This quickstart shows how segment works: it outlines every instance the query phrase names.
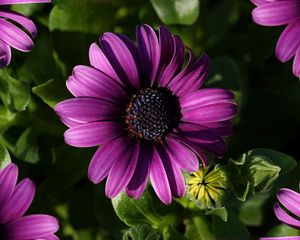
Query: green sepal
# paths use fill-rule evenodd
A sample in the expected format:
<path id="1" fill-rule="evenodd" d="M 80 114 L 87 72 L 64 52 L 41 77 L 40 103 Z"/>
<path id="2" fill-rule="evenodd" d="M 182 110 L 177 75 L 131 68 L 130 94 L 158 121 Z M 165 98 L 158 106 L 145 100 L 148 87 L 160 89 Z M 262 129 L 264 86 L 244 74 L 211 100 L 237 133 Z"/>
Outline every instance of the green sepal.
<path id="1" fill-rule="evenodd" d="M 125 240 L 159 240 L 161 239 L 161 235 L 158 231 L 154 229 L 148 224 L 140 224 L 142 225 L 137 225 L 131 228 L 124 234 L 122 239 Z"/>

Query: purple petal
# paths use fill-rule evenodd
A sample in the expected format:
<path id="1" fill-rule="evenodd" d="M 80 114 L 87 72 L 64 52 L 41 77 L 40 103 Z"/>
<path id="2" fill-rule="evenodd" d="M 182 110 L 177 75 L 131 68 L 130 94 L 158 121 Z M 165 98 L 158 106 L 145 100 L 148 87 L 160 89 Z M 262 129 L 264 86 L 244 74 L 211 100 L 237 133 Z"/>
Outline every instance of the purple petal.
<path id="1" fill-rule="evenodd" d="M 0 231 L 5 233 L 5 239 L 21 240 L 28 239 L 40 239 L 58 231 L 59 227 L 57 219 L 53 217 L 48 215 L 44 215 L 40 214 L 41 215 L 32 215 L 23 217 L 20 219 L 9 223 L 0 227 Z"/>
<path id="2" fill-rule="evenodd" d="M 151 182 L 154 189 L 157 195 L 162 202 L 166 204 L 170 204 L 172 200 L 172 196 L 167 174 L 159 154 L 158 153 L 155 147 L 154 146 L 153 152 L 153 156 L 151 164 L 150 175 Z"/>
<path id="3" fill-rule="evenodd" d="M 89 50 L 89 57 L 91 65 L 109 76 L 113 79 L 117 80 L 121 83 L 123 84 L 120 80 L 118 76 L 110 63 L 101 49 L 96 43 L 92 43 Z"/>
<path id="4" fill-rule="evenodd" d="M 270 2 L 271 1 L 265 0 L 251 0 L 251 2 L 257 6 L 259 6 Z"/>
<path id="5" fill-rule="evenodd" d="M 117 196 L 120 192 L 124 190 L 130 181 L 135 171 L 137 163 L 139 152 L 139 143 L 134 140 L 124 139 L 124 143 L 120 148 L 121 154 L 113 164 L 107 179 L 105 191 L 107 196 L 110 198 Z"/>
<path id="6" fill-rule="evenodd" d="M 274 212 L 278 219 L 282 222 L 292 227 L 296 228 L 300 228 L 300 221 L 294 218 L 289 215 L 280 207 L 278 203 L 277 202 L 274 206 Z"/>
<path id="7" fill-rule="evenodd" d="M 300 6 L 300 2 L 297 0 L 287 0 L 283 1 L 277 1 L 262 5 L 261 5 L 257 7 L 252 11 L 253 21 L 257 23 L 258 24 L 266 26 L 275 26 L 284 25 L 296 20 L 300 18 L 299 14 Z"/>
<path id="8" fill-rule="evenodd" d="M 141 142 L 140 145 L 140 149 L 139 156 L 136 168 L 134 174 L 131 179 L 126 189 L 126 193 L 131 197 L 135 199 L 136 199 L 140 198 L 144 191 L 147 185 L 148 180 L 150 171 L 151 162 L 153 155 L 153 145 L 151 144 Z"/>
<path id="9" fill-rule="evenodd" d="M 14 191 L 7 202 L 6 203 L 1 209 L 0 207 L 0 225 L 8 222 L 16 220 L 22 217 L 28 209 L 34 197 L 35 193 L 35 184 L 29 179 L 24 179 L 15 187 Z"/>
<path id="10" fill-rule="evenodd" d="M 139 75 L 138 73 L 138 69 L 136 65 L 136 60 L 134 59 L 134 55 L 126 45 L 122 39 L 116 35 L 112 33 L 106 32 L 100 39 L 100 44 L 104 53 L 118 75 L 121 80 L 123 81 L 126 86 L 132 86 L 136 89 L 138 89 L 140 85 Z"/>
<path id="11" fill-rule="evenodd" d="M 203 54 L 203 56 L 196 61 L 191 67 L 189 67 L 183 76 L 179 74 L 170 82 L 169 86 L 173 93 L 180 97 L 186 94 L 190 94 L 192 92 L 200 89 L 200 88 L 203 84 L 208 73 L 210 62 L 209 58 L 207 54 Z"/>
<path id="12" fill-rule="evenodd" d="M 288 210 L 295 215 L 300 216 L 300 194 L 296 192 L 289 189 L 283 188 L 285 189 L 280 189 L 277 193 L 277 197 L 280 203 Z"/>
<path id="13" fill-rule="evenodd" d="M 104 100 L 93 98 L 72 98 L 74 99 L 69 99 L 61 102 L 55 106 L 55 111 L 59 116 L 73 119 L 73 120 L 82 122 L 101 121 L 109 120 L 120 117 L 122 113 L 120 113 L 122 109 L 118 106 L 112 103 L 108 102 Z"/>
<path id="14" fill-rule="evenodd" d="M 184 62 L 185 54 L 185 47 L 183 43 L 179 37 L 175 36 L 174 38 L 174 42 L 175 48 L 173 56 L 170 62 L 167 66 L 163 71 L 161 76 L 160 77 L 159 81 L 159 85 L 163 86 L 163 87 L 168 85 L 168 84 L 171 80 L 180 70 Z"/>
<path id="15" fill-rule="evenodd" d="M 203 165 L 205 166 L 209 165 L 209 161 L 201 146 L 198 143 L 184 137 L 179 134 L 170 134 L 170 138 L 171 137 L 175 139 L 189 148 L 194 151 L 201 160 Z"/>
<path id="16" fill-rule="evenodd" d="M 18 169 L 16 165 L 14 164 L 10 164 L 0 171 L 0 208 L 2 208 L 7 200 L 8 200 L 13 192 L 16 185 L 17 180 L 18 176 Z"/>
<path id="17" fill-rule="evenodd" d="M 94 183 L 96 184 L 102 181 L 108 174 L 114 162 L 119 160 L 122 156 L 123 150 L 122 146 L 124 146 L 124 140 L 123 138 L 119 138 L 119 139 L 111 141 L 99 148 L 98 149 L 96 153 L 94 155 L 89 165 L 88 174 L 89 179 Z"/>
<path id="18" fill-rule="evenodd" d="M 32 39 L 24 32 L 22 30 L 11 23 L 5 20 L 0 18 L 0 33 L 1 31 L 0 37 L 3 41 L 12 47 L 16 49 L 21 51 L 26 52 L 30 51 L 33 47 L 34 45 Z"/>
<path id="19" fill-rule="evenodd" d="M 160 60 L 158 73 L 165 69 L 166 66 L 169 65 L 170 62 L 173 57 L 175 48 L 174 44 L 174 40 L 173 36 L 167 28 L 163 26 L 160 26 L 159 29 L 159 35 L 160 55 Z"/>
<path id="20" fill-rule="evenodd" d="M 83 124 L 84 122 L 77 121 L 71 118 L 64 117 L 60 117 L 60 118 L 62 122 L 63 123 L 70 128 L 76 126 Z"/>
<path id="21" fill-rule="evenodd" d="M 300 77 L 300 47 L 299 45 L 297 52 L 296 52 L 293 64 L 293 72 L 295 76 Z"/>
<path id="22" fill-rule="evenodd" d="M 155 80 L 160 60 L 160 47 L 159 42 L 157 36 L 155 32 L 150 26 L 146 25 L 141 25 L 137 27 L 136 31 L 136 35 L 138 46 L 138 48 L 139 60 L 142 67 L 142 72 L 145 80 L 151 81 L 150 82 L 151 86 L 152 86 Z"/>
<path id="23" fill-rule="evenodd" d="M 116 122 L 93 122 L 91 123 L 87 123 L 77 126 L 71 128 L 66 131 L 64 135 L 66 143 L 72 146 L 79 147 L 88 147 L 97 146 L 101 144 L 104 144 L 116 138 L 122 134 L 121 124 Z"/>
<path id="24" fill-rule="evenodd" d="M 38 3 L 51 3 L 51 0 L 0 0 L 0 5 L 16 4 L 23 4 Z"/>
<path id="25" fill-rule="evenodd" d="M 203 127 L 210 129 L 218 135 L 223 136 L 223 137 L 228 136 L 232 134 L 232 124 L 230 120 L 226 120 L 228 121 L 219 122 L 205 123 L 201 125 L 198 126 Z"/>
<path id="26" fill-rule="evenodd" d="M 222 103 L 217 103 L 201 107 L 200 107 L 182 112 L 183 118 L 182 116 L 182 121 L 187 122 L 200 124 L 205 123 L 224 121 L 232 119 L 236 114 L 237 112 L 237 106 L 235 103 L 231 102 L 220 102 Z"/>
<path id="27" fill-rule="evenodd" d="M 59 240 L 59 238 L 53 234 L 43 237 L 43 239 L 41 240 Z"/>
<path id="28" fill-rule="evenodd" d="M 187 123 L 183 123 L 181 124 L 180 125 L 179 132 L 178 134 L 191 141 L 198 144 L 199 145 L 205 150 L 210 152 L 219 157 L 223 157 L 224 154 L 226 149 L 226 145 L 225 142 L 222 137 L 218 135 L 213 131 L 205 127 L 199 126 L 201 125 L 196 125 Z"/>
<path id="29" fill-rule="evenodd" d="M 28 18 L 16 12 L 11 11 L 3 9 L 0 12 L 0 17 L 7 18 L 17 23 L 26 29 L 32 36 L 32 37 L 36 37 L 37 33 L 37 30 L 35 24 Z"/>
<path id="30" fill-rule="evenodd" d="M 73 77 L 70 77 L 67 81 L 67 86 L 70 91 L 74 96 L 79 97 L 94 97 L 117 103 L 123 100 L 128 98 L 128 97 L 123 88 L 118 82 L 100 71 L 91 67 L 85 66 L 76 66 L 73 71 Z"/>
<path id="31" fill-rule="evenodd" d="M 265 237 L 259 239 L 261 240 L 300 240 L 300 236 L 289 236 L 285 237 Z"/>
<path id="32" fill-rule="evenodd" d="M 300 32 L 300 21 L 296 21 L 294 22 L 289 24 L 282 33 L 277 43 L 276 50 L 276 57 L 283 62 L 285 62 L 289 60 L 294 56 L 296 52 L 300 47 L 300 36 L 299 38 Z"/>
<path id="33" fill-rule="evenodd" d="M 3 67 L 8 66 L 11 60 L 11 50 L 10 46 L 1 40 L 1 37 L 0 40 L 0 67 Z"/>
<path id="34" fill-rule="evenodd" d="M 183 144 L 174 139 L 170 138 L 166 139 L 166 150 L 172 162 L 176 162 L 182 169 L 188 172 L 195 172 L 197 171 L 199 167 L 199 163 L 197 155 L 189 148 Z"/>
<path id="35" fill-rule="evenodd" d="M 176 163 L 176 162 L 172 160 L 168 154 L 163 146 L 159 145 L 157 147 L 159 154 L 164 166 L 165 171 L 166 171 L 171 191 L 172 196 L 179 198 L 183 196 L 185 193 L 185 182 L 181 171 L 179 167 Z"/>
<path id="36" fill-rule="evenodd" d="M 184 110 L 183 111 L 205 106 L 217 103 L 230 101 L 234 98 L 234 94 L 227 90 L 215 88 L 208 88 L 206 89 L 201 89 L 184 96 L 179 99 L 180 103 L 180 107 Z"/>

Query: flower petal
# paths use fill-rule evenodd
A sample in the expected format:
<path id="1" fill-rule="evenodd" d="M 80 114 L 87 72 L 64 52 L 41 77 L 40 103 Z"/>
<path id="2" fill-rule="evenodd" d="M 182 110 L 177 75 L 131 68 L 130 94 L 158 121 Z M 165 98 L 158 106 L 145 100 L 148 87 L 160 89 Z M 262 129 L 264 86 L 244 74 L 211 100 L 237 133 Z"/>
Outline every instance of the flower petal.
<path id="1" fill-rule="evenodd" d="M 0 12 L 0 17 L 4 18 L 8 18 L 8 19 L 12 20 L 17 23 L 23 27 L 30 33 L 32 37 L 36 37 L 37 35 L 37 30 L 35 24 L 28 18 L 16 12 L 7 10 L 6 9 L 2 9 Z"/>
<path id="2" fill-rule="evenodd" d="M 293 64 L 293 72 L 296 77 L 300 77 L 300 47 L 299 45 L 297 52 L 296 52 Z"/>
<path id="3" fill-rule="evenodd" d="M 3 67 L 8 66 L 11 60 L 11 49 L 9 45 L 1 40 L 1 37 L 0 40 L 0 68 Z"/>
<path id="4" fill-rule="evenodd" d="M 137 163 L 139 152 L 139 144 L 134 140 L 124 139 L 124 144 L 120 147 L 122 152 L 117 161 L 114 162 L 107 179 L 105 191 L 107 196 L 110 198 L 117 196 L 120 192 L 124 190 L 130 181 L 135 171 Z"/>
<path id="5" fill-rule="evenodd" d="M 32 215 L 23 217 L 20 219 L 9 223 L 0 227 L 1 233 L 5 232 L 5 239 L 21 240 L 28 239 L 38 239 L 49 236 L 49 235 L 58 231 L 59 227 L 57 219 L 51 216 L 47 215 Z"/>
<path id="6" fill-rule="evenodd" d="M 100 71 L 91 67 L 81 65 L 75 67 L 73 71 L 73 76 L 67 80 L 67 86 L 70 91 L 74 96 L 79 97 L 77 96 L 84 97 L 94 97 L 118 103 L 122 100 L 129 98 L 128 97 L 123 88 L 118 82 Z"/>
<path id="7" fill-rule="evenodd" d="M 197 125 L 185 123 L 181 123 L 183 124 L 180 124 L 179 135 L 201 146 L 205 150 L 210 152 L 219 157 L 223 157 L 224 154 L 226 149 L 226 145 L 225 142 L 222 137 L 218 135 L 214 132 L 212 131 L 208 128 Z"/>
<path id="8" fill-rule="evenodd" d="M 112 66 L 99 46 L 95 43 L 92 43 L 89 50 L 89 57 L 91 65 L 109 76 L 113 79 L 117 80 L 121 83 L 123 84 L 120 80 L 118 76 Z"/>
<path id="9" fill-rule="evenodd" d="M 175 36 L 173 39 L 175 47 L 175 49 L 173 55 L 173 56 L 170 62 L 162 72 L 158 84 L 164 87 L 165 86 L 169 85 L 168 84 L 171 80 L 180 70 L 184 62 L 185 54 L 185 47 L 183 43 L 179 37 Z"/>
<path id="10" fill-rule="evenodd" d="M 51 0 L 0 0 L 0 5 L 16 4 L 23 4 L 38 3 L 51 3 Z"/>
<path id="11" fill-rule="evenodd" d="M 9 199 L 15 188 L 18 176 L 18 169 L 16 165 L 14 164 L 10 164 L 0 171 L 0 208 L 2 208 L 3 207 L 5 202 Z"/>
<path id="12" fill-rule="evenodd" d="M 176 95 L 180 97 L 186 94 L 187 93 L 189 94 L 194 91 L 200 89 L 204 82 L 208 73 L 210 62 L 209 58 L 207 54 L 203 54 L 203 56 L 196 61 L 186 72 L 184 76 L 180 76 L 181 78 L 182 79 L 178 79 L 180 74 L 175 77 L 170 83 L 170 88 Z"/>
<path id="13" fill-rule="evenodd" d="M 180 107 L 184 110 L 183 111 L 205 106 L 221 102 L 226 102 L 230 101 L 234 98 L 234 94 L 229 91 L 224 89 L 214 88 L 208 88 L 206 89 L 201 89 L 184 96 L 179 99 L 180 103 Z"/>
<path id="14" fill-rule="evenodd" d="M 278 219 L 282 222 L 292 227 L 296 228 L 300 228 L 300 221 L 294 218 L 289 215 L 280 207 L 278 203 L 277 202 L 274 206 L 274 212 Z"/>
<path id="15" fill-rule="evenodd" d="M 144 24 L 137 27 L 136 32 L 136 37 L 138 45 L 138 49 L 139 59 L 140 62 L 142 67 L 142 71 L 144 79 L 150 81 L 151 86 L 152 86 L 156 78 L 158 68 L 160 60 L 160 47 L 158 39 L 156 34 L 154 30 L 149 26 Z"/>
<path id="16" fill-rule="evenodd" d="M 132 86 L 138 89 L 140 84 L 139 78 L 138 69 L 136 65 L 136 60 L 134 59 L 134 55 L 126 45 L 122 39 L 116 35 L 112 33 L 106 32 L 100 39 L 100 44 L 104 53 L 118 75 L 120 79 L 124 82 L 124 85 L 128 86 Z"/>
<path id="17" fill-rule="evenodd" d="M 220 102 L 222 103 L 217 103 L 201 107 L 200 107 L 182 112 L 183 118 L 182 116 L 182 121 L 186 122 L 202 124 L 203 123 L 207 123 L 223 121 L 229 120 L 233 118 L 236 115 L 237 111 L 237 106 L 235 103 L 231 102 Z"/>
<path id="18" fill-rule="evenodd" d="M 148 180 L 150 171 L 151 162 L 153 155 L 153 145 L 151 144 L 141 142 L 140 145 L 140 149 L 139 156 L 136 168 L 134 173 L 126 189 L 126 193 L 131 197 L 135 199 L 136 199 L 140 198 L 144 191 L 147 185 Z"/>
<path id="19" fill-rule="evenodd" d="M 29 179 L 24 179 L 15 187 L 14 191 L 9 199 L 0 210 L 0 225 L 8 222 L 16 220 L 23 216 L 28 209 L 31 204 L 35 194 L 35 184 Z"/>
<path id="20" fill-rule="evenodd" d="M 0 31 L 1 33 L 0 38 L 6 43 L 12 47 L 20 51 L 27 52 L 31 50 L 33 48 L 34 44 L 31 38 L 24 32 L 22 30 L 11 23 L 5 20 L 0 18 Z"/>
<path id="21" fill-rule="evenodd" d="M 166 145 L 165 143 L 166 150 L 169 156 L 172 161 L 177 163 L 182 169 L 188 172 L 195 172 L 197 171 L 199 167 L 199 163 L 197 155 L 189 148 L 183 144 L 171 138 L 167 138 L 166 141 Z"/>
<path id="22" fill-rule="evenodd" d="M 162 202 L 166 204 L 170 204 L 172 200 L 172 196 L 168 178 L 163 164 L 159 154 L 155 147 L 154 146 L 153 152 L 153 156 L 151 164 L 150 175 L 151 182 L 154 189 L 157 195 Z"/>
<path id="23" fill-rule="evenodd" d="M 112 166 L 114 162 L 119 160 L 119 159 L 122 155 L 122 147 L 124 144 L 124 140 L 123 138 L 119 138 L 119 139 L 109 142 L 101 147 L 100 146 L 94 155 L 89 165 L 88 172 L 88 177 L 92 182 L 96 184 L 102 181 L 109 173 Z"/>
<path id="24" fill-rule="evenodd" d="M 79 147 L 90 147 L 99 145 L 110 141 L 116 138 L 122 134 L 122 130 L 120 124 L 115 122 L 93 122 L 91 123 L 87 123 L 73 127 L 67 130 L 64 135 L 66 143 L 72 146 Z"/>
<path id="25" fill-rule="evenodd" d="M 159 145 L 157 147 L 158 152 L 163 163 L 165 171 L 166 171 L 171 191 L 172 196 L 177 197 L 177 198 L 182 197 L 185 193 L 185 182 L 181 171 L 179 167 L 176 162 L 172 160 L 168 154 L 163 146 Z"/>
<path id="26" fill-rule="evenodd" d="M 296 52 L 300 47 L 300 36 L 299 38 L 300 32 L 300 21 L 296 21 L 294 22 L 289 24 L 282 33 L 277 43 L 276 50 L 276 57 L 283 62 L 285 62 L 289 60 L 294 56 Z"/>
<path id="27" fill-rule="evenodd" d="M 253 21 L 257 23 L 258 24 L 266 26 L 278 26 L 287 24 L 291 22 L 300 18 L 299 14 L 300 10 L 300 2 L 297 0 L 286 0 L 284 1 L 279 1 L 271 2 L 267 4 L 261 5 L 255 8 L 252 12 Z"/>
<path id="28" fill-rule="evenodd" d="M 300 194 L 296 192 L 289 189 L 283 188 L 285 189 L 280 189 L 277 193 L 277 197 L 280 203 L 288 210 L 292 213 L 298 216 L 300 216 Z"/>
<path id="29" fill-rule="evenodd" d="M 55 111 L 59 116 L 73 119 L 76 121 L 86 122 L 111 120 L 112 119 L 119 118 L 121 115 L 121 108 L 115 104 L 100 99 L 94 98 L 72 98 L 74 99 L 69 99 L 61 102 L 55 106 Z"/>

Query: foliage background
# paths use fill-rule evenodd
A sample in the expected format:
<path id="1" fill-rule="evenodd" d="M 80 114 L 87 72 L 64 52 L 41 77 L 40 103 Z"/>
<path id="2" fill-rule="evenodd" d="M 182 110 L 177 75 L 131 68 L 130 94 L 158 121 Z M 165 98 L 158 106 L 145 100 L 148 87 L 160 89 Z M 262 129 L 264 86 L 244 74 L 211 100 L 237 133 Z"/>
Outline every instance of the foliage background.
<path id="1" fill-rule="evenodd" d="M 179 35 L 187 46 L 199 56 L 204 51 L 208 53 L 213 62 L 210 76 L 207 85 L 228 88 L 235 92 L 239 106 L 239 114 L 234 123 L 234 135 L 228 139 L 228 151 L 224 163 L 230 158 L 235 159 L 248 150 L 261 147 L 274 149 L 286 153 L 299 160 L 300 114 L 300 82 L 291 73 L 291 63 L 282 64 L 274 56 L 275 45 L 282 28 L 266 28 L 254 24 L 251 19 L 252 4 L 247 0 L 150 0 L 54 0 L 52 5 L 36 4 L 12 6 L 12 8 L 32 18 L 38 25 L 39 35 L 35 41 L 36 46 L 28 55 L 14 51 L 12 63 L 9 68 L 0 70 L 0 141 L 9 151 L 13 161 L 20 166 L 21 178 L 30 177 L 38 185 L 37 193 L 30 212 L 44 212 L 60 217 L 61 229 L 58 235 L 63 239 L 84 240 L 121 239 L 123 234 L 130 228 L 120 220 L 115 213 L 110 200 L 104 196 L 104 183 L 97 186 L 88 181 L 86 172 L 89 161 L 95 149 L 77 149 L 64 144 L 63 135 L 65 128 L 53 111 L 53 107 L 58 101 L 71 97 L 65 86 L 65 81 L 75 65 L 88 63 L 88 47 L 105 31 L 124 33 L 134 39 L 134 31 L 137 24 L 147 23 L 155 27 L 164 24 L 174 33 Z M 220 239 L 256 239 L 260 236 L 264 236 L 271 230 L 275 234 L 299 234 L 299 232 L 283 226 L 276 220 L 272 211 L 276 190 L 283 186 L 297 189 L 300 177 L 298 164 L 291 173 L 280 177 L 271 191 L 263 194 L 257 194 L 244 203 L 230 198 L 229 205 L 230 220 L 226 223 L 219 219 L 215 219 L 210 226 L 211 216 L 205 217 L 203 211 L 183 207 L 175 200 L 171 206 L 165 206 L 157 200 L 150 187 L 149 192 L 155 209 L 163 218 L 164 227 L 149 223 L 158 229 L 158 233 L 147 225 L 132 230 L 123 237 L 129 239 L 158 239 L 162 228 L 166 239 L 195 239 L 208 239 L 208 237 Z M 130 202 L 123 205 L 134 211 Z M 205 229 L 211 230 L 212 235 L 205 235 Z M 150 216 L 152 208 L 144 216 Z"/>

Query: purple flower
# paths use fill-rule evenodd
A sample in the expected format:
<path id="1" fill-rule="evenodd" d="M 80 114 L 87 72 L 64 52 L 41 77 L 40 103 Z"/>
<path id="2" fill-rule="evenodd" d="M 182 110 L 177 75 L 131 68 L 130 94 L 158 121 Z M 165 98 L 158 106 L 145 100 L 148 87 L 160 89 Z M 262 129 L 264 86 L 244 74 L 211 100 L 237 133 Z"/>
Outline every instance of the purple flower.
<path id="1" fill-rule="evenodd" d="M 116 197 L 124 188 L 130 197 L 139 198 L 142 194 L 150 177 L 152 185 L 159 198 L 168 205 L 174 197 L 182 197 L 185 192 L 185 184 L 181 171 L 194 172 L 198 170 L 200 158 L 204 165 L 208 162 L 205 150 L 219 157 L 223 156 L 226 147 L 223 137 L 231 134 L 231 120 L 238 110 L 233 100 L 234 96 L 231 92 L 221 89 L 200 89 L 203 85 L 208 72 L 209 64 L 209 57 L 205 54 L 196 60 L 192 52 L 188 49 L 189 61 L 184 67 L 186 49 L 180 38 L 171 34 L 165 27 L 160 27 L 158 36 L 150 26 L 146 25 L 136 27 L 137 47 L 126 36 L 107 32 L 100 37 L 100 46 L 94 42 L 90 48 L 89 56 L 92 67 L 86 66 L 76 66 L 67 82 L 68 89 L 76 97 L 57 104 L 55 110 L 69 129 L 65 133 L 65 142 L 76 147 L 88 147 L 102 145 L 94 155 L 89 166 L 88 173 L 89 179 L 97 184 L 107 177 L 106 188 L 106 195 L 111 198 Z"/>
<path id="2" fill-rule="evenodd" d="M 4 67 L 10 64 L 11 58 L 11 47 L 23 52 L 28 52 L 33 48 L 34 44 L 32 40 L 37 34 L 37 30 L 35 24 L 31 20 L 24 16 L 16 12 L 7 9 L 1 6 L 3 5 L 16 4 L 39 3 L 50 3 L 52 0 L 0 0 L 0 67 Z M 19 28 L 20 25 L 23 29 Z M 26 31 L 22 30 L 25 29 Z"/>
<path id="3" fill-rule="evenodd" d="M 252 14 L 254 22 L 261 25 L 266 26 L 274 26 L 287 25 L 285 29 L 282 33 L 277 43 L 276 50 L 275 54 L 280 61 L 284 62 L 288 61 L 294 57 L 293 68 L 293 72 L 295 76 L 300 77 L 300 0 L 251 0 L 257 7 L 253 10 Z"/>
<path id="4" fill-rule="evenodd" d="M 0 170 L 0 236 L 1 240 L 55 240 L 60 239 L 53 234 L 59 229 L 57 219 L 51 216 L 40 214 L 24 216 L 24 214 L 30 206 L 35 194 L 35 184 L 29 179 L 25 179 L 17 184 L 18 172 L 17 166 L 13 164 L 10 164 L 2 170 Z"/>
<path id="5" fill-rule="evenodd" d="M 299 229 L 300 229 L 300 220 L 295 218 L 296 217 L 300 218 L 300 194 L 296 192 L 289 189 L 283 188 L 284 189 L 280 189 L 277 193 L 277 198 L 279 202 L 274 205 L 274 210 L 275 214 L 280 221 L 294 228 Z M 300 236 L 289 236 L 287 237 L 271 237 L 259 238 L 262 240 L 287 240 L 285 239 L 294 240 L 300 240 Z M 290 213 L 286 212 L 287 209 Z M 281 207 L 283 206 L 284 208 Z"/>

